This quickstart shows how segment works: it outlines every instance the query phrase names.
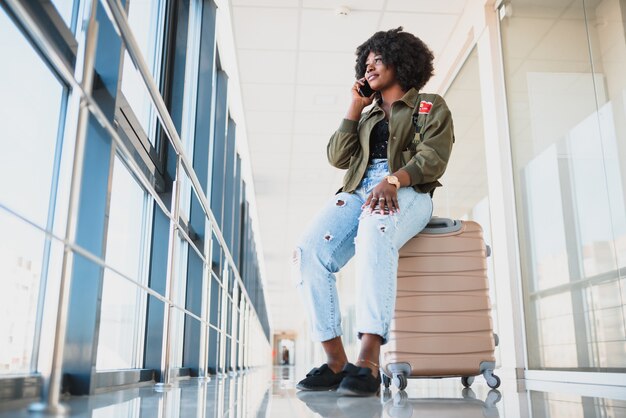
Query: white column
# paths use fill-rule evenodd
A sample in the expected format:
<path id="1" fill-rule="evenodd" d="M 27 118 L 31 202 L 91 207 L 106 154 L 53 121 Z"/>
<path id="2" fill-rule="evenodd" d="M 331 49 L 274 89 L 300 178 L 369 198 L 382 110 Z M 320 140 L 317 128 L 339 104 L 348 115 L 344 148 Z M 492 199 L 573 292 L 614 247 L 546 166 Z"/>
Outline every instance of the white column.
<path id="1" fill-rule="evenodd" d="M 492 234 L 493 265 L 497 285 L 496 292 L 501 364 L 500 375 L 505 378 L 523 377 L 522 370 L 526 368 L 526 350 L 519 254 L 512 162 L 504 81 L 497 11 L 493 8 L 494 0 L 482 1 L 476 7 L 484 7 L 484 25 L 477 40 L 486 157 Z"/>

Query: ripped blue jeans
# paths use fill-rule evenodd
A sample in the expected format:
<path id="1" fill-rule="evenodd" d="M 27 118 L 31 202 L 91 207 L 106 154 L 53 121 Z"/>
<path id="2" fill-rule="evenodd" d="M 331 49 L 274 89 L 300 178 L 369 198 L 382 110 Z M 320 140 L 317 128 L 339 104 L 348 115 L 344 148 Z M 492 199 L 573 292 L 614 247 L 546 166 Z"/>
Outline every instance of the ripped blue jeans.
<path id="1" fill-rule="evenodd" d="M 388 338 L 389 328 L 394 312 L 397 281 L 398 251 L 407 241 L 421 231 L 431 218 L 433 206 L 431 198 L 428 194 L 416 192 L 411 186 L 398 189 L 399 213 L 389 215 L 361 208 L 372 189 L 390 173 L 386 159 L 374 159 L 369 165 L 362 181 L 353 193 L 340 192 L 331 199 L 308 227 L 293 254 L 294 278 L 307 310 L 313 338 L 318 341 L 326 341 L 342 335 L 340 310 L 335 275 L 352 257 L 356 256 L 357 299 L 356 308 L 356 327 L 359 337 L 364 333 L 380 335 L 385 343 Z"/>

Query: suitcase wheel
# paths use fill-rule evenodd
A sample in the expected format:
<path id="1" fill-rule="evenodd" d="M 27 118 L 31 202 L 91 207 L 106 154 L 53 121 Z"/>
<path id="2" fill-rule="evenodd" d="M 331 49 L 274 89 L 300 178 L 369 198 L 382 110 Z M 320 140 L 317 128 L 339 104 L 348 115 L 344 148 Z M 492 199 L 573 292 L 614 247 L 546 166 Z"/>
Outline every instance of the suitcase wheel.
<path id="1" fill-rule="evenodd" d="M 381 374 L 382 378 L 382 382 L 385 388 L 387 389 L 390 387 L 391 383 L 391 378 L 386 375 L 386 374 L 379 372 Z"/>
<path id="2" fill-rule="evenodd" d="M 499 387 L 501 383 L 501 381 L 499 377 L 495 375 L 492 375 L 491 377 L 487 379 L 487 384 L 490 388 L 495 389 Z"/>
<path id="3" fill-rule="evenodd" d="M 464 376 L 460 378 L 463 385 L 465 388 L 469 388 L 472 384 L 474 381 L 474 376 Z"/>
<path id="4" fill-rule="evenodd" d="M 482 373 L 485 379 L 487 384 L 490 388 L 495 389 L 499 387 L 501 383 L 501 381 L 499 377 L 494 374 L 492 370 L 488 370 Z"/>
<path id="5" fill-rule="evenodd" d="M 407 385 L 407 377 L 403 374 L 399 373 L 395 373 L 393 376 L 393 382 L 396 387 L 401 391 L 405 389 Z"/>

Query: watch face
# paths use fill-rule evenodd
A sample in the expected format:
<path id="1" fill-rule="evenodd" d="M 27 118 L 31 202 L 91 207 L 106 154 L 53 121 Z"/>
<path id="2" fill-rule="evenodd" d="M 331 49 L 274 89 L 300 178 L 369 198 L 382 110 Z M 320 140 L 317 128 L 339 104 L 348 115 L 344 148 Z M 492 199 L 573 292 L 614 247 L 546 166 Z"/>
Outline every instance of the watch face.
<path id="1" fill-rule="evenodd" d="M 395 176 L 388 176 L 387 179 L 388 183 L 389 183 L 398 187 L 400 186 L 400 184 L 399 179 Z"/>

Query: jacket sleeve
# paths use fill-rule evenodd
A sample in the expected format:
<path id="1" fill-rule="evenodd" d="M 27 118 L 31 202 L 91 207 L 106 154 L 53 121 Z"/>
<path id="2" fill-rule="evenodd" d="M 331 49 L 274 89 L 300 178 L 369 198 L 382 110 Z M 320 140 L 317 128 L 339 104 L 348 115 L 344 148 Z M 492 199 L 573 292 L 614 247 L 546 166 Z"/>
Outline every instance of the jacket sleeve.
<path id="1" fill-rule="evenodd" d="M 358 134 L 358 128 L 359 122 L 347 119 L 343 119 L 338 130 L 332 135 L 327 146 L 327 157 L 330 164 L 335 167 L 341 169 L 346 169 L 349 167 L 350 157 L 356 154 L 360 146 Z"/>
<path id="2" fill-rule="evenodd" d="M 421 142 L 417 145 L 415 153 L 411 160 L 402 168 L 410 174 L 411 185 L 417 185 L 434 182 L 444 174 L 451 152 L 454 139 L 453 124 L 451 114 L 442 96 L 436 95 L 430 112 L 426 120 Z"/>

